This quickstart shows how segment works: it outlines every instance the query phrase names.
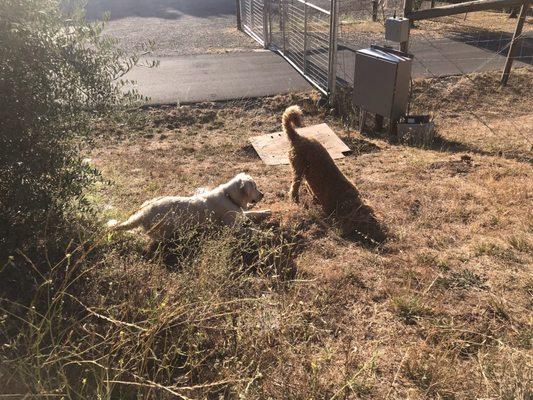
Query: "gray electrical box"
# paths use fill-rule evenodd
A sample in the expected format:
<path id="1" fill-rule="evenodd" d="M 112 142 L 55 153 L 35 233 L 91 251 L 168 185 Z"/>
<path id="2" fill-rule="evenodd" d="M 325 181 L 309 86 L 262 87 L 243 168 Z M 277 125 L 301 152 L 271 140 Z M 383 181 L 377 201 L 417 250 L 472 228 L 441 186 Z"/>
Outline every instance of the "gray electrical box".
<path id="1" fill-rule="evenodd" d="M 401 17 L 388 17 L 385 22 L 385 39 L 399 43 L 407 41 L 409 38 L 409 33 L 410 23 L 409 19 Z"/>
<path id="2" fill-rule="evenodd" d="M 412 55 L 384 47 L 374 45 L 369 48 L 356 51 L 355 66 L 354 93 L 353 102 L 358 106 L 363 110 L 389 118 L 395 122 L 406 113 L 409 97 L 409 90 L 411 74 Z"/>

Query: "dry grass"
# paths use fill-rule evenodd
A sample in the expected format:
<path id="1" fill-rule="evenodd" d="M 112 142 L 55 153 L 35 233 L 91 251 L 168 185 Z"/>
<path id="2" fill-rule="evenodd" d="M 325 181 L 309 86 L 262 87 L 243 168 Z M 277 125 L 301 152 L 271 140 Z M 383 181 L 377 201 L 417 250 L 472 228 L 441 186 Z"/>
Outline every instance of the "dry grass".
<path id="1" fill-rule="evenodd" d="M 217 232 L 203 236 L 186 236 L 180 247 L 196 249 L 170 265 L 160 252 L 147 252 L 145 242 L 130 235 L 101 238 L 94 261 L 78 261 L 87 271 L 88 282 L 75 301 L 62 294 L 84 317 L 81 323 L 62 321 L 63 334 L 41 339 L 40 354 L 28 352 L 24 363 L 13 357 L 6 366 L 25 365 L 25 377 L 40 373 L 41 380 L 27 380 L 25 385 L 49 393 L 63 382 L 75 382 L 83 397 L 97 387 L 102 397 L 189 398 L 468 399 L 531 399 L 533 256 L 531 154 L 533 101 L 529 93 L 533 71 L 517 69 L 507 89 L 497 89 L 497 73 L 416 82 L 414 109 L 434 113 L 440 139 L 432 149 L 390 144 L 380 136 L 366 137 L 342 125 L 337 119 L 318 107 L 309 95 L 282 96 L 256 100 L 145 110 L 133 125 L 101 125 L 102 136 L 87 153 L 110 184 L 102 184 L 93 192 L 93 201 L 100 207 L 102 219 L 124 216 L 148 198 L 159 195 L 192 193 L 197 186 L 214 186 L 242 170 L 252 174 L 266 194 L 263 205 L 274 210 L 273 221 L 262 227 L 263 233 L 247 239 L 237 238 L 230 232 Z M 291 206 L 286 195 L 290 179 L 290 166 L 266 167 L 247 144 L 249 136 L 279 130 L 281 114 L 286 105 L 299 103 L 307 113 L 307 124 L 327 121 L 345 141 L 358 150 L 338 163 L 393 234 L 386 245 L 375 250 L 340 238 L 306 196 L 305 207 Z M 26 329 L 36 335 L 38 322 L 51 331 L 48 319 L 36 314 Z M 50 289 L 43 286 L 42 295 L 50 296 Z"/>
<path id="2" fill-rule="evenodd" d="M 501 34 L 511 36 L 515 29 L 517 20 L 508 18 L 508 14 L 499 12 L 482 11 L 468 14 L 463 14 L 426 20 L 417 21 L 411 33 L 414 37 L 421 36 L 432 38 L 441 38 L 453 35 L 473 35 L 473 41 L 479 36 L 479 40 L 487 40 L 490 34 Z M 360 33 L 384 34 L 385 30 L 383 21 L 376 21 L 374 22 L 369 19 L 355 19 L 348 17 L 344 17 L 341 23 L 341 34 Z M 533 30 L 533 23 L 527 19 L 523 29 L 524 34 Z M 381 14 L 377 14 L 381 19 Z"/>
<path id="3" fill-rule="evenodd" d="M 429 32 L 439 30 L 442 32 L 443 28 L 447 33 L 460 33 L 469 32 L 473 33 L 482 32 L 496 32 L 494 33 L 506 32 L 512 34 L 516 26 L 517 18 L 508 18 L 508 13 L 495 12 L 489 11 L 483 11 L 437 18 L 432 20 L 426 20 L 417 22 L 418 28 Z M 523 32 L 528 32 L 533 30 L 533 24 L 530 19 L 524 24 Z"/>

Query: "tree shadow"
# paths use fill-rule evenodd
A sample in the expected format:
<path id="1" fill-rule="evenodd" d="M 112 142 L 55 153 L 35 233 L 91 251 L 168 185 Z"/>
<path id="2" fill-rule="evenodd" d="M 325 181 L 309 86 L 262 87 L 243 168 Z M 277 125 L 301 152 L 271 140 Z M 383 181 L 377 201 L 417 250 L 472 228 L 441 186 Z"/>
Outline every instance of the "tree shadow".
<path id="1" fill-rule="evenodd" d="M 356 242 L 367 248 L 377 248 L 383 245 L 388 238 L 389 234 L 388 229 L 379 221 L 371 207 L 364 203 L 362 199 L 356 198 L 351 203 L 350 207 L 339 207 L 339 210 L 331 217 L 333 225 L 339 228 L 342 238 L 351 241 Z"/>
<path id="2" fill-rule="evenodd" d="M 449 39 L 498 54 L 503 56 L 507 56 L 509 46 L 512 40 L 513 34 L 509 32 L 499 31 L 492 31 L 476 28 L 469 28 L 468 30 L 460 32 L 453 32 L 447 35 Z M 515 60 L 526 64 L 533 65 L 533 38 L 527 34 L 521 37 L 515 49 Z"/>
<path id="3" fill-rule="evenodd" d="M 228 250 L 232 254 L 229 258 L 235 273 L 269 276 L 275 276 L 282 280 L 290 280 L 295 278 L 297 270 L 295 261 L 297 256 L 303 250 L 303 239 L 300 233 L 293 229 L 282 226 L 276 221 L 269 221 L 257 225 L 250 222 L 244 223 L 241 229 L 232 229 L 212 226 L 204 228 L 191 229 L 189 234 L 186 238 L 182 235 L 160 241 L 153 241 L 143 250 L 143 257 L 147 260 L 156 260 L 168 270 L 172 272 L 178 272 L 194 263 L 200 262 L 205 246 L 210 241 L 220 242 L 222 251 Z M 228 248 L 222 248 L 225 244 Z"/>
<path id="4" fill-rule="evenodd" d="M 375 144 L 367 140 L 356 137 L 351 135 L 349 136 L 341 136 L 342 141 L 350 148 L 350 152 L 344 153 L 354 156 L 358 156 L 364 154 L 372 153 L 381 151 L 381 148 Z"/>
<path id="5" fill-rule="evenodd" d="M 90 20 L 101 19 L 104 12 L 109 12 L 111 21 L 128 17 L 157 18 L 176 20 L 184 16 L 190 16 L 202 18 L 206 18 L 227 15 L 235 15 L 236 11 L 236 3 L 232 0 L 123 0 L 88 0 L 85 7 L 86 13 L 86 18 Z"/>
<path id="6" fill-rule="evenodd" d="M 440 136 L 436 136 L 433 142 L 430 146 L 424 146 L 428 149 L 445 153 L 471 153 L 484 156 L 500 157 L 517 161 L 532 163 L 533 159 L 531 155 L 522 154 L 518 152 L 489 151 L 478 148 L 478 147 L 453 140 L 446 139 Z M 421 147 L 415 145 L 403 144 L 412 147 Z"/>

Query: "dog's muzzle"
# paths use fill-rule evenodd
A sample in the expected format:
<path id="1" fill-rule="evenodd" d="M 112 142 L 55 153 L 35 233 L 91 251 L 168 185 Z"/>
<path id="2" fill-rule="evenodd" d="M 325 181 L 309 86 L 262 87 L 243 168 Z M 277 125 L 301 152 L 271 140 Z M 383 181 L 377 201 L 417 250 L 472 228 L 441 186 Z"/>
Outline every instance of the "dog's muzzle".
<path id="1" fill-rule="evenodd" d="M 259 192 L 259 194 L 258 199 L 252 199 L 250 202 L 250 206 L 252 207 L 256 205 L 257 203 L 263 199 L 264 195 L 262 192 Z"/>

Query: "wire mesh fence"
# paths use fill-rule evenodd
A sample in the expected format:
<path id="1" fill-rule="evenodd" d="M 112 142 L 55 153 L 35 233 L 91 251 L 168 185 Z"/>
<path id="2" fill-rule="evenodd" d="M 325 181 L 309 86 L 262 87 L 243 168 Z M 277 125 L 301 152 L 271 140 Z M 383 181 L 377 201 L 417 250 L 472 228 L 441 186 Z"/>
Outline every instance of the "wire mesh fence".
<path id="1" fill-rule="evenodd" d="M 479 72 L 503 68 L 517 19 L 509 18 L 509 10 L 470 13 L 416 22 L 415 26 L 411 29 L 409 51 L 414 55 L 413 70 L 413 77 L 431 77 Z M 373 44 L 398 48 L 399 44 L 385 40 L 384 20 L 390 16 L 403 14 L 403 2 L 395 0 L 381 0 L 377 6 L 377 13 L 372 1 L 339 0 L 340 15 L 339 20 L 337 67 L 338 82 L 341 86 L 348 87 L 354 84 L 355 50 L 369 47 Z M 522 65 L 533 65 L 533 26 L 527 22 L 512 58 Z M 418 10 L 432 7 L 431 1 L 420 1 L 414 5 Z M 439 6 L 446 4 L 438 2 L 432 5 Z"/>
<path id="2" fill-rule="evenodd" d="M 244 29 L 261 43 L 267 35 L 267 45 L 281 54 L 305 77 L 326 95 L 332 92 L 332 80 L 341 88 L 351 88 L 354 84 L 356 51 L 375 44 L 395 48 L 400 44 L 385 40 L 385 21 L 389 16 L 403 16 L 403 0 L 241 0 L 241 9 Z M 502 10 L 458 15 L 419 21 L 412 27 L 409 43 L 409 52 L 413 54 L 413 77 L 433 77 L 473 73 L 503 68 L 516 20 L 508 18 L 509 10 Z M 533 65 L 533 26 L 528 22 L 512 57 L 522 65 Z M 441 2 L 417 0 L 414 5 L 414 9 L 423 9 L 446 4 Z M 333 16 L 334 4 L 337 12 Z"/>
<path id="3" fill-rule="evenodd" d="M 313 2 L 301 0 L 271 0 L 266 2 L 269 16 L 269 24 L 270 30 L 268 43 L 270 48 L 278 52 L 307 79 L 325 94 L 329 92 L 331 34 L 331 1 L 318 3 L 325 6 L 325 9 Z"/>
<path id="4" fill-rule="evenodd" d="M 259 42 L 264 44 L 264 7 L 265 3 L 264 0 L 241 0 L 239 4 L 242 24 L 244 30 L 247 33 Z"/>

